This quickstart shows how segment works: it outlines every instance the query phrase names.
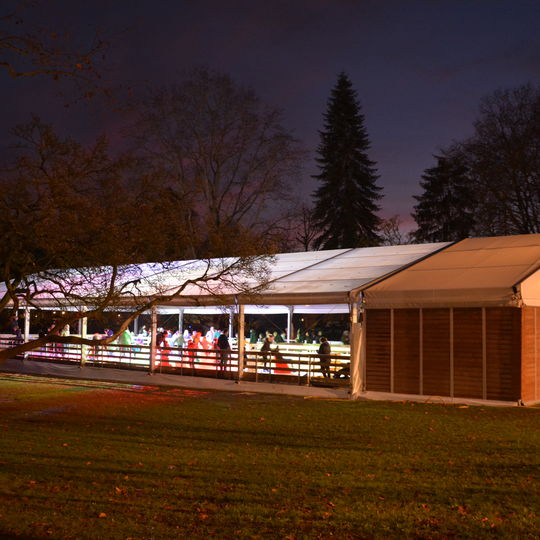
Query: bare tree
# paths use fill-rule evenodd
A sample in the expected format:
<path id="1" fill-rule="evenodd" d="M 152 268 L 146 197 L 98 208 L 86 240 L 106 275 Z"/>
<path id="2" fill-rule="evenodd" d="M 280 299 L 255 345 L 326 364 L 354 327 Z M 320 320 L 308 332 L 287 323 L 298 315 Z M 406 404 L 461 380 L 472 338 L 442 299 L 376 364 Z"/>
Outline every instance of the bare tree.
<path id="1" fill-rule="evenodd" d="M 271 246 L 278 240 L 290 210 L 289 191 L 299 171 L 299 163 L 303 154 L 297 142 L 282 125 L 279 112 L 265 108 L 252 90 L 236 85 L 228 76 L 200 68 L 193 71 L 181 83 L 151 92 L 141 106 L 141 114 L 138 124 L 131 131 L 137 134 L 136 141 L 152 169 L 159 171 L 176 197 L 183 211 L 190 213 L 195 231 L 203 224 L 211 230 L 246 229 L 255 233 Z"/>
<path id="2" fill-rule="evenodd" d="M 401 230 L 402 221 L 399 215 L 395 215 L 387 219 L 381 219 L 379 226 L 378 233 L 382 241 L 381 244 L 386 246 L 407 244 L 410 243 L 410 239 L 409 235 L 404 235 Z"/>
<path id="3" fill-rule="evenodd" d="M 92 344 L 88 339 L 59 335 L 62 328 L 84 317 L 97 318 L 113 306 L 129 308 L 130 314 L 114 335 L 103 342 L 108 343 L 123 331 L 134 317 L 159 303 L 165 303 L 182 293 L 196 296 L 202 291 L 220 295 L 255 289 L 265 278 L 266 258 L 253 254 L 259 252 L 255 236 L 239 229 L 234 239 L 223 238 L 218 231 L 202 228 L 193 236 L 187 228 L 185 216 L 171 200 L 161 178 L 145 174 L 137 160 L 130 156 L 110 157 L 105 138 L 86 148 L 72 140 L 59 138 L 51 128 L 35 118 L 29 124 L 17 127 L 14 131 L 17 143 L 13 149 L 14 161 L 3 170 L 0 182 L 0 308 L 10 307 L 15 311 L 21 302 L 36 309 L 51 305 L 65 311 L 46 336 L 0 352 L 0 360 L 51 342 Z M 192 262 L 167 262 L 187 258 L 193 254 L 204 260 Z M 142 265 L 138 263 L 153 260 L 157 262 Z M 230 257 L 233 252 L 241 256 Z"/>
<path id="4" fill-rule="evenodd" d="M 313 216 L 313 208 L 311 208 L 306 205 L 301 205 L 299 211 L 292 221 L 292 234 L 294 246 L 299 246 L 304 251 L 308 251 L 313 248 L 313 244 L 319 233 L 319 230 Z"/>
<path id="5" fill-rule="evenodd" d="M 82 80 L 86 81 L 95 80 L 100 77 L 96 66 L 104 55 L 106 45 L 105 41 L 95 36 L 90 43 L 84 46 L 77 44 L 72 34 L 51 28 L 46 28 L 31 21 L 35 18 L 36 6 L 20 5 L 12 12 L 0 16 L 0 68 L 4 68 L 12 78 L 32 77 L 42 75 L 56 79 L 65 78 Z"/>
<path id="6" fill-rule="evenodd" d="M 480 117 L 476 123 L 474 136 L 461 146 L 468 160 L 469 173 L 478 197 L 478 205 L 476 209 L 477 234 L 523 234 L 540 232 L 540 88 L 529 84 L 508 90 L 499 90 L 488 96 L 481 102 Z"/>

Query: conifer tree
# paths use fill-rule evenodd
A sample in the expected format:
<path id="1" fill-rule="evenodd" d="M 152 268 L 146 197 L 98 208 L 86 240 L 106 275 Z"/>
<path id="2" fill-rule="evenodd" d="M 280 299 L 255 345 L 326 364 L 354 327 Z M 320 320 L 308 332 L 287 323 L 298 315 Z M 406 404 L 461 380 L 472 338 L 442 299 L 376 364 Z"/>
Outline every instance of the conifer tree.
<path id="1" fill-rule="evenodd" d="M 420 184 L 424 191 L 421 195 L 414 197 L 418 202 L 412 215 L 419 228 L 411 234 L 416 242 L 430 242 L 453 241 L 468 237 L 474 232 L 475 221 L 474 214 L 474 190 L 468 174 L 468 167 L 459 152 L 455 150 L 443 151 L 441 155 L 435 156 L 437 163 L 435 167 L 426 169 Z"/>
<path id="2" fill-rule="evenodd" d="M 320 173 L 314 176 L 321 184 L 314 194 L 315 202 L 314 217 L 319 233 L 314 245 L 319 249 L 332 249 L 379 245 L 380 241 L 377 231 L 380 220 L 375 213 L 380 209 L 377 202 L 382 196 L 376 182 L 378 178 L 374 162 L 369 159 L 367 154 L 370 144 L 364 124 L 364 118 L 357 95 L 347 74 L 341 73 L 328 101 L 327 111 L 324 116 L 324 130 L 320 132 L 321 141 L 318 150 L 318 162 Z"/>

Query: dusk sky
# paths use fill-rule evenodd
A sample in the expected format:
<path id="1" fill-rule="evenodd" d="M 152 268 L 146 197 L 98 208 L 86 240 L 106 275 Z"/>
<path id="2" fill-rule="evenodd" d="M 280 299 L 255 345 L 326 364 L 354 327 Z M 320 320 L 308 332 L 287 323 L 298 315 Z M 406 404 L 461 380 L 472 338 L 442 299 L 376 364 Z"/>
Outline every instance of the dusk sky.
<path id="1" fill-rule="evenodd" d="M 308 199 L 316 184 L 309 176 L 315 173 L 314 157 L 328 97 L 340 71 L 347 71 L 359 96 L 372 145 L 370 156 L 377 164 L 384 193 L 381 217 L 400 214 L 407 228 L 411 227 L 412 194 L 419 194 L 419 179 L 424 169 L 435 164 L 432 155 L 445 146 L 470 135 L 481 97 L 498 89 L 529 83 L 540 84 L 540 2 L 536 0 L 281 0 L 196 0 L 141 0 L 74 2 L 49 0 L 36 9 L 45 24 L 70 32 L 82 41 L 98 29 L 110 43 L 104 80 L 138 89 L 146 84 L 159 85 L 172 82 L 185 70 L 200 64 L 230 74 L 236 81 L 253 87 L 266 104 L 283 110 L 284 124 L 294 132 L 310 153 L 299 192 Z M 100 133 L 108 133 L 113 141 L 128 119 L 92 101 L 65 108 L 63 98 L 56 95 L 60 85 L 44 78 L 12 80 L 2 72 L 0 91 L 2 102 L 2 145 L 7 144 L 7 130 L 15 124 L 28 121 L 32 111 L 56 126 L 61 133 L 87 142 Z"/>

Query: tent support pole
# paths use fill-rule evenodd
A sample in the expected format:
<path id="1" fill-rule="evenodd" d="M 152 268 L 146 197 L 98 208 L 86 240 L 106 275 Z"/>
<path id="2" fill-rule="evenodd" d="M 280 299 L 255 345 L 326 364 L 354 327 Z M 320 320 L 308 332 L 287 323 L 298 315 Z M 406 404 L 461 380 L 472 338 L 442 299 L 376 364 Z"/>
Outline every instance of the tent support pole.
<path id="1" fill-rule="evenodd" d="M 423 378 L 424 369 L 423 366 L 424 362 L 423 347 L 423 309 L 419 307 L 419 394 L 423 395 L 424 391 L 423 389 L 424 385 Z"/>
<path id="2" fill-rule="evenodd" d="M 449 307 L 449 319 L 450 327 L 449 331 L 450 337 L 450 397 L 454 397 L 454 309 Z"/>
<path id="3" fill-rule="evenodd" d="M 151 309 L 151 331 L 150 354 L 150 362 L 149 373 L 150 375 L 154 374 L 155 368 L 156 351 L 157 331 L 157 309 L 155 305 Z"/>
<path id="4" fill-rule="evenodd" d="M 23 338 L 25 343 L 29 341 L 30 335 L 30 309 L 27 305 L 24 310 L 24 319 Z M 23 358 L 26 358 L 28 353 L 24 353 Z"/>
<path id="5" fill-rule="evenodd" d="M 291 342 L 293 338 L 293 320 L 294 306 L 288 306 L 287 321 L 287 342 Z"/>
<path id="6" fill-rule="evenodd" d="M 394 393 L 395 384 L 394 377 L 395 367 L 394 369 L 395 361 L 395 344 L 394 321 L 394 309 L 390 309 L 390 392 Z"/>
<path id="7" fill-rule="evenodd" d="M 234 337 L 234 309 L 232 306 L 229 310 L 229 337 L 232 338 Z"/>
<path id="8" fill-rule="evenodd" d="M 180 308 L 178 312 L 178 330 L 180 335 L 183 335 L 183 333 L 184 327 L 183 329 L 184 323 L 184 309 L 182 308 Z"/>
<path id="9" fill-rule="evenodd" d="M 24 310 L 24 335 L 23 333 L 24 341 L 25 343 L 29 341 L 30 331 L 30 309 L 27 305 Z"/>
<path id="10" fill-rule="evenodd" d="M 486 313 L 486 309 L 484 306 L 482 309 L 482 389 L 483 399 L 487 399 L 487 332 Z"/>
<path id="11" fill-rule="evenodd" d="M 87 322 L 88 320 L 86 316 L 79 319 L 80 325 L 80 334 L 82 338 L 87 338 Z M 80 366 L 81 368 L 85 365 L 87 357 L 88 345 L 81 345 L 81 351 Z M 83 307 L 83 311 L 87 311 L 85 307 Z"/>
<path id="12" fill-rule="evenodd" d="M 361 292 L 357 292 L 351 295 L 350 304 L 350 321 L 351 325 L 350 336 L 350 389 L 351 399 L 358 399 L 363 391 L 364 387 L 365 353 L 365 329 L 363 323 L 359 322 L 359 305 L 361 302 Z"/>
<path id="13" fill-rule="evenodd" d="M 245 338 L 244 340 L 245 330 L 244 306 L 245 305 L 241 304 L 237 307 L 239 308 L 238 315 L 238 378 L 240 381 L 243 377 L 245 362 Z"/>

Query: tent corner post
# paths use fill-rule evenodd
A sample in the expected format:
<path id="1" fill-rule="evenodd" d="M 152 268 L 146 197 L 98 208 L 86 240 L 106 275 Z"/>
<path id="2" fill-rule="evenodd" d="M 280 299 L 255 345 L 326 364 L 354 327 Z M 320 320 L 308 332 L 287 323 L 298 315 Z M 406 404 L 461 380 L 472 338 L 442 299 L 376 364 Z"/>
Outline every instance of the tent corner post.
<path id="1" fill-rule="evenodd" d="M 239 303 L 238 308 L 238 371 L 238 381 L 243 379 L 245 363 L 245 326 L 244 305 Z"/>
<path id="2" fill-rule="evenodd" d="M 157 310 L 156 306 L 152 306 L 151 311 L 151 333 L 150 352 L 149 365 L 149 375 L 153 375 L 155 370 L 156 351 L 157 339 Z"/>
<path id="3" fill-rule="evenodd" d="M 350 319 L 351 323 L 350 334 L 350 396 L 351 400 L 358 400 L 365 389 L 364 377 L 365 363 L 365 343 L 366 339 L 365 332 L 365 315 L 361 322 L 359 314 L 362 308 L 363 300 L 363 294 L 359 291 L 351 295 L 350 302 Z"/>
<path id="4" fill-rule="evenodd" d="M 79 320 L 80 324 L 80 334 L 82 338 L 87 338 L 87 330 L 88 318 L 85 316 Z M 80 365 L 81 369 L 85 364 L 87 359 L 88 349 L 87 345 L 82 344 L 81 346 Z M 88 310 L 83 305 L 82 311 L 85 312 Z"/>

